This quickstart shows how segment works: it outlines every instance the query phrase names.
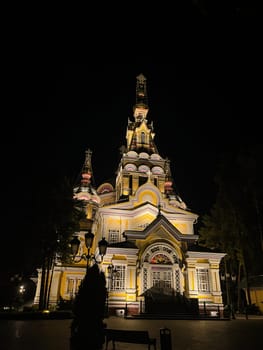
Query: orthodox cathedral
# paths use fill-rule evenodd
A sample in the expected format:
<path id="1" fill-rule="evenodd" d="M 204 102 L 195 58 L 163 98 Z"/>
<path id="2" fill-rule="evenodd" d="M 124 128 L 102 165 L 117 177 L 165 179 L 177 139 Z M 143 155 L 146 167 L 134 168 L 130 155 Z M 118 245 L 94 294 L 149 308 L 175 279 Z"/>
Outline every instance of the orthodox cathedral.
<path id="1" fill-rule="evenodd" d="M 57 258 L 53 267 L 48 301 L 48 307 L 56 308 L 60 300 L 73 300 L 86 272 L 87 261 L 80 258 L 84 255 L 94 256 L 100 268 L 105 273 L 108 293 L 107 306 L 109 314 L 137 315 L 145 313 L 182 311 L 182 300 L 193 306 L 197 312 L 222 313 L 223 305 L 219 271 L 219 265 L 226 253 L 206 251 L 197 245 L 198 236 L 194 231 L 194 226 L 197 222 L 198 215 L 190 211 L 185 203 L 175 191 L 170 166 L 170 161 L 159 153 L 154 141 L 155 135 L 152 121 L 148 121 L 148 112 L 147 79 L 142 73 L 136 77 L 136 99 L 133 111 L 133 117 L 129 119 L 126 131 L 126 146 L 122 151 L 114 183 L 103 183 L 95 190 L 92 179 L 92 152 L 87 149 L 79 183 L 74 187 L 74 198 L 83 201 L 86 219 L 80 221 L 80 231 L 75 233 L 75 238 L 80 242 L 71 263 L 63 264 Z M 42 270 L 39 268 L 37 286 L 34 304 L 39 304 L 42 276 Z M 97 244 L 105 239 L 108 243 L 104 256 L 100 255 Z M 86 246 L 85 241 L 88 232 L 94 239 L 92 246 Z M 177 308 L 173 310 L 167 300 L 177 300 Z"/>

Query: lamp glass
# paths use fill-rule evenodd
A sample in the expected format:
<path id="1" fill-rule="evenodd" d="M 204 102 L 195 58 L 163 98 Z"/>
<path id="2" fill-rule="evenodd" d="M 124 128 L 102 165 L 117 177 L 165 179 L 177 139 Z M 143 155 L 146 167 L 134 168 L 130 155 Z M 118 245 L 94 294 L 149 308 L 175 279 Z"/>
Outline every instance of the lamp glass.
<path id="1" fill-rule="evenodd" d="M 87 248 L 91 248 L 93 243 L 94 238 L 94 234 L 93 233 L 89 231 L 89 233 L 88 231 L 85 235 L 85 243 Z"/>
<path id="2" fill-rule="evenodd" d="M 71 241 L 70 243 L 71 245 L 71 251 L 73 256 L 76 256 L 78 252 L 80 243 L 80 241 L 76 235 Z"/>
<path id="3" fill-rule="evenodd" d="M 104 237 L 99 241 L 98 245 L 99 247 L 99 253 L 102 257 L 103 256 L 106 254 L 108 243 Z"/>

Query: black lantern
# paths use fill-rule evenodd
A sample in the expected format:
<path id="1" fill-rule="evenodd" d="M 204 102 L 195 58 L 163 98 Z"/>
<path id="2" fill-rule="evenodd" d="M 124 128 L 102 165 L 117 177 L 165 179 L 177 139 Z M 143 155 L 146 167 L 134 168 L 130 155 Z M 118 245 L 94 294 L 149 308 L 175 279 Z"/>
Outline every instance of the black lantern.
<path id="1" fill-rule="evenodd" d="M 105 238 L 104 236 L 99 242 L 98 245 L 99 249 L 99 253 L 102 257 L 106 254 L 108 243 Z"/>
<path id="2" fill-rule="evenodd" d="M 80 243 L 80 241 L 77 236 L 73 236 L 75 237 L 71 240 L 70 245 L 71 243 L 71 249 L 73 257 L 75 257 L 77 254 L 79 249 Z"/>
<path id="3" fill-rule="evenodd" d="M 108 243 L 104 237 L 98 242 L 99 253 L 101 257 L 101 261 L 97 261 L 94 254 L 90 254 L 90 250 L 93 244 L 94 236 L 94 234 L 90 231 L 88 231 L 85 235 L 85 244 L 88 250 L 88 253 L 77 257 L 77 254 L 79 250 L 80 242 L 79 238 L 76 236 L 72 239 L 70 243 L 71 247 L 71 251 L 73 256 L 72 260 L 76 263 L 80 262 L 82 259 L 87 260 L 87 269 L 89 266 L 92 259 L 96 262 L 94 263 L 99 263 L 103 260 L 103 256 L 106 254 Z"/>
<path id="4" fill-rule="evenodd" d="M 90 249 L 92 247 L 94 238 L 94 234 L 90 231 L 86 233 L 85 236 L 85 243 L 87 248 Z"/>

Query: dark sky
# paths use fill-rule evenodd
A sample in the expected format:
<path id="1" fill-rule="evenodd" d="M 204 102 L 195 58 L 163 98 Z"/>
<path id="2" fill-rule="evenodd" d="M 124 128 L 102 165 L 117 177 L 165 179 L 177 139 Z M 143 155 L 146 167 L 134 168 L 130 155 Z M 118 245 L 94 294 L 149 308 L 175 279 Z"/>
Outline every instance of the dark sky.
<path id="1" fill-rule="evenodd" d="M 5 234 L 1 236 L 7 241 L 6 255 L 10 254 L 17 257 L 13 263 L 9 260 L 9 267 L 15 269 L 19 260 L 21 270 L 26 263 L 26 245 L 28 234 L 32 220 L 34 204 L 33 199 L 42 183 L 51 184 L 64 175 L 73 178 L 77 177 L 84 162 L 85 150 L 89 148 L 93 151 L 92 159 L 95 182 L 97 186 L 114 176 L 120 158 L 119 147 L 126 142 L 125 137 L 128 118 L 132 118 L 135 99 L 136 76 L 142 72 L 147 78 L 149 108 L 148 120 L 153 121 L 154 129 L 156 133 L 155 141 L 161 157 L 169 157 L 176 190 L 192 211 L 201 215 L 209 210 L 215 198 L 215 191 L 213 180 L 217 162 L 221 152 L 250 144 L 262 143 L 261 133 L 262 99 L 262 67 L 256 50 L 250 48 L 250 55 L 242 56 L 240 51 L 231 54 L 227 51 L 215 50 L 212 56 L 208 49 L 201 57 L 196 53 L 168 63 L 152 63 L 158 61 L 148 57 L 136 59 L 134 63 L 102 63 L 70 64 L 62 62 L 51 62 L 42 60 L 38 62 L 27 62 L 15 67 L 10 85 L 11 93 L 15 98 L 10 99 L 5 128 L 1 132 L 10 136 L 2 140 L 2 158 L 3 191 L 6 201 L 3 224 Z M 15 239 L 17 243 L 15 248 L 12 245 Z"/>

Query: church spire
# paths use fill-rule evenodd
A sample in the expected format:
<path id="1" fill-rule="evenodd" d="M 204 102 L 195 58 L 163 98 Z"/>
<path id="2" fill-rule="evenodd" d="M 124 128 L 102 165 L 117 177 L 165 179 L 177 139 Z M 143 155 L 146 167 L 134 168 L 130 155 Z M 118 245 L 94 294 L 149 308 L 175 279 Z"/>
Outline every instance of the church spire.
<path id="1" fill-rule="evenodd" d="M 92 172 L 92 168 L 91 161 L 92 151 L 89 149 L 85 151 L 85 161 L 82 170 L 81 186 L 85 187 L 89 187 L 91 186 Z"/>
<path id="2" fill-rule="evenodd" d="M 148 101 L 146 83 L 146 77 L 142 74 L 141 74 L 136 77 L 137 82 L 136 83 L 136 106 L 148 107 Z"/>
<path id="3" fill-rule="evenodd" d="M 75 193 L 85 192 L 86 193 L 93 193 L 94 191 L 94 181 L 91 161 L 92 151 L 89 149 L 85 151 L 85 159 L 81 172 L 77 181 L 78 183 L 77 187 L 75 187 Z"/>
<path id="4" fill-rule="evenodd" d="M 82 201 L 82 209 L 85 214 L 85 218 L 80 221 L 80 229 L 86 231 L 91 230 L 94 219 L 100 202 L 100 199 L 95 189 L 93 184 L 94 182 L 92 168 L 91 163 L 91 159 L 92 151 L 89 149 L 85 151 L 85 159 L 80 175 L 78 182 L 78 186 L 73 189 L 74 194 L 73 198 Z"/>
<path id="5" fill-rule="evenodd" d="M 89 221 L 88 226 L 89 228 L 93 220 L 98 206 L 100 202 L 100 199 L 93 185 L 94 180 L 93 179 L 93 174 L 91 161 L 92 151 L 89 149 L 85 151 L 85 160 L 81 171 L 80 178 L 78 181 L 78 185 L 73 189 L 74 195 L 74 199 L 83 201 L 83 208 L 86 214 L 86 221 L 81 223 L 87 228 L 87 218 Z"/>
<path id="6" fill-rule="evenodd" d="M 134 151 L 138 153 L 145 152 L 149 154 L 158 153 L 154 140 L 155 134 L 153 128 L 153 123 L 148 123 L 148 120 L 146 118 L 149 110 L 148 105 L 148 101 L 146 79 L 143 74 L 139 74 L 136 78 L 136 102 L 133 108 L 133 115 L 135 120 L 134 122 L 128 119 L 128 124 L 126 136 L 127 142 L 127 151 Z"/>
<path id="7" fill-rule="evenodd" d="M 147 80 L 143 74 L 139 74 L 136 78 L 136 103 L 134 107 L 134 117 L 136 122 L 140 122 L 146 118 L 149 109 L 148 106 L 148 102 L 147 89 L 146 80 Z"/>

